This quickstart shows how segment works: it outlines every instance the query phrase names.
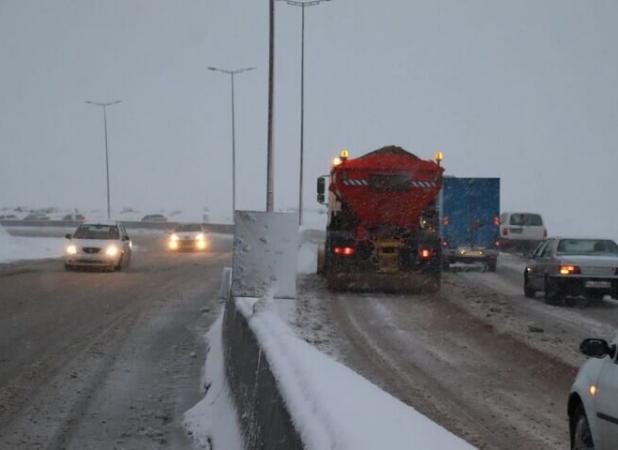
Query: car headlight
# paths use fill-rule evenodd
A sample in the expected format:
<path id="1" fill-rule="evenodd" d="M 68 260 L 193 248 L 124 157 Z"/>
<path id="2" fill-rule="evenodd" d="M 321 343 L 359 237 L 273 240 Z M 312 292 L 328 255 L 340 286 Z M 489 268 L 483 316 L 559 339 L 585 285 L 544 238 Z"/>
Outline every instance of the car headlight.
<path id="1" fill-rule="evenodd" d="M 118 247 L 114 245 L 110 245 L 106 250 L 106 255 L 110 257 L 116 256 L 117 255 L 119 251 Z"/>
<path id="2" fill-rule="evenodd" d="M 203 233 L 200 233 L 196 235 L 195 239 L 199 241 L 206 239 L 205 238 L 205 237 Z"/>
<path id="3" fill-rule="evenodd" d="M 178 235 L 174 234 L 172 234 L 171 233 L 170 240 L 174 242 L 174 241 L 178 241 L 179 239 Z"/>
<path id="4" fill-rule="evenodd" d="M 76 245 L 70 244 L 72 245 L 68 245 L 65 250 L 68 255 L 74 255 L 77 253 L 77 249 Z"/>

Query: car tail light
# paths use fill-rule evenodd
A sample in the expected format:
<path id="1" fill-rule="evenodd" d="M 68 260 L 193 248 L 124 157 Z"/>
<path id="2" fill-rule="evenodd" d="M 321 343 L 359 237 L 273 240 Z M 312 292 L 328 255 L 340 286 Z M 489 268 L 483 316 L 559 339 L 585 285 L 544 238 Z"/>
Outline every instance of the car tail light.
<path id="1" fill-rule="evenodd" d="M 547 238 L 548 232 L 547 234 L 547 229 L 544 228 L 544 238 Z"/>
<path id="2" fill-rule="evenodd" d="M 560 274 L 565 275 L 581 274 L 580 266 L 568 265 L 561 265 L 559 270 Z"/>
<path id="3" fill-rule="evenodd" d="M 508 236 L 508 228 L 503 228 L 502 232 L 502 236 Z"/>
<path id="4" fill-rule="evenodd" d="M 431 259 L 434 253 L 432 249 L 428 248 L 420 248 L 418 252 L 419 256 L 420 259 L 424 260 Z"/>
<path id="5" fill-rule="evenodd" d="M 442 247 L 444 248 L 448 248 L 448 240 L 444 239 L 442 241 Z"/>
<path id="6" fill-rule="evenodd" d="M 500 218 L 499 216 L 495 216 L 494 219 L 494 225 L 496 226 L 500 226 L 501 223 Z"/>
<path id="7" fill-rule="evenodd" d="M 342 247 L 336 246 L 333 250 L 335 254 L 345 256 L 351 256 L 355 254 L 355 250 L 353 247 L 345 246 L 347 247 Z"/>
<path id="8" fill-rule="evenodd" d="M 449 216 L 444 216 L 443 219 L 443 225 L 445 226 L 449 225 Z"/>
<path id="9" fill-rule="evenodd" d="M 495 243 L 495 247 L 498 248 L 500 247 L 500 242 L 498 239 Z"/>

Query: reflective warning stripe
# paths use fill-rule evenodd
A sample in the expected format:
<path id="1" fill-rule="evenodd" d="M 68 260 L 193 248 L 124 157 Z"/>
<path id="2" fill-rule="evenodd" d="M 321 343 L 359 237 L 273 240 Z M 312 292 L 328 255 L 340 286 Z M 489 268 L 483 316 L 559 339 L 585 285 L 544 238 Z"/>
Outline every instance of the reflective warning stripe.
<path id="1" fill-rule="evenodd" d="M 367 186 L 369 182 L 365 179 L 345 179 L 344 181 L 343 179 L 343 184 L 347 186 Z"/>
<path id="2" fill-rule="evenodd" d="M 432 181 L 412 181 L 411 183 L 412 187 L 431 188 L 432 188 L 436 187 L 436 183 Z"/>
<path id="3" fill-rule="evenodd" d="M 364 179 L 343 179 L 343 185 L 348 186 L 369 186 L 368 180 Z M 412 187 L 425 188 L 433 188 L 437 187 L 436 182 L 432 181 L 411 181 L 410 184 Z"/>

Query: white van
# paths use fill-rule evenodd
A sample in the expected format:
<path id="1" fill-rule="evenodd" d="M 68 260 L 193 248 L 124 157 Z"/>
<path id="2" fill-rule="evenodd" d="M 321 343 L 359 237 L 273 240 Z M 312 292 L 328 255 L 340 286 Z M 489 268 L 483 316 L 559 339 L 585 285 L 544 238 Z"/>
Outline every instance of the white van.
<path id="1" fill-rule="evenodd" d="M 511 249 L 525 251 L 529 251 L 536 247 L 540 241 L 544 240 L 547 236 L 547 230 L 544 224 L 542 216 L 536 213 L 522 212 L 503 212 L 500 216 L 500 233 L 499 244 L 502 249 Z"/>

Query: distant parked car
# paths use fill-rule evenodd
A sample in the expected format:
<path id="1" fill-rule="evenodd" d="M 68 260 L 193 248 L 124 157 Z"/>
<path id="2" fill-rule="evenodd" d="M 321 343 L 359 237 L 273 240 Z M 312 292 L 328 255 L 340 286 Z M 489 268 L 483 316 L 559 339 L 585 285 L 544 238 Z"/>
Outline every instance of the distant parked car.
<path id="1" fill-rule="evenodd" d="M 38 212 L 32 212 L 25 216 L 23 220 L 26 221 L 48 221 L 51 219 L 50 218 L 47 214 Z"/>
<path id="2" fill-rule="evenodd" d="M 524 273 L 524 293 L 526 297 L 533 297 L 537 291 L 544 291 L 546 303 L 556 303 L 568 297 L 583 296 L 588 300 L 602 299 L 604 295 L 610 295 L 618 299 L 618 245 L 612 240 L 607 239 L 577 238 L 551 238 L 540 244 L 537 248 L 529 257 Z"/>
<path id="3" fill-rule="evenodd" d="M 121 270 L 129 267 L 132 254 L 132 243 L 123 225 L 115 222 L 98 222 L 96 223 L 86 223 L 79 225 L 73 235 L 66 235 L 67 243 L 65 249 L 64 261 L 66 270 L 70 270 L 76 267 L 95 267 L 113 270 Z"/>
<path id="4" fill-rule="evenodd" d="M 581 367 L 570 392 L 567 406 L 571 441 L 571 449 L 615 450 L 618 446 L 618 337 L 617 335 L 610 344 L 602 339 L 585 339 L 580 346 L 580 351 L 590 358 Z"/>
<path id="5" fill-rule="evenodd" d="M 3 214 L 1 215 L 0 216 L 0 220 L 7 221 L 15 221 L 20 219 L 15 215 L 13 214 Z"/>
<path id="6" fill-rule="evenodd" d="M 85 221 L 85 217 L 81 214 L 68 214 L 64 216 L 62 220 L 64 221 L 81 222 Z"/>
<path id="7" fill-rule="evenodd" d="M 141 220 L 141 222 L 160 223 L 164 223 L 168 221 L 166 217 L 162 214 L 148 214 L 150 215 L 145 215 Z"/>
<path id="8" fill-rule="evenodd" d="M 204 250 L 208 247 L 209 243 L 207 236 L 207 231 L 201 224 L 179 224 L 170 235 L 168 243 L 168 248 L 173 251 L 178 250 L 192 250 L 196 251 Z"/>
<path id="9" fill-rule="evenodd" d="M 547 237 L 547 230 L 544 224 L 542 216 L 540 214 L 524 212 L 503 212 L 500 216 L 500 235 L 499 242 L 501 248 L 528 251 L 533 249 L 543 240 Z"/>

